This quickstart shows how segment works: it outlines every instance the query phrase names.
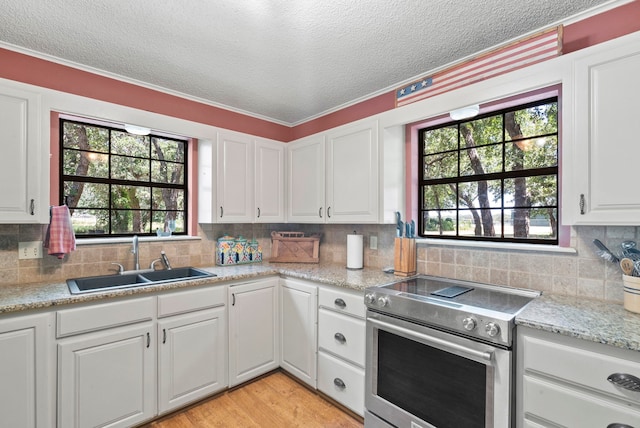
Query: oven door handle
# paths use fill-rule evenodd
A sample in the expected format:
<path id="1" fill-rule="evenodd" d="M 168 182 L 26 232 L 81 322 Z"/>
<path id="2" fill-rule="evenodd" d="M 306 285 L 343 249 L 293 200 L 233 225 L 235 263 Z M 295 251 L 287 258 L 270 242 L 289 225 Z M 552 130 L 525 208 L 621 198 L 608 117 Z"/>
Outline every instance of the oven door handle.
<path id="1" fill-rule="evenodd" d="M 370 318 L 366 321 L 381 327 L 393 331 L 402 333 L 408 337 L 416 338 L 426 343 L 434 345 L 439 348 L 445 350 L 449 350 L 459 355 L 466 355 L 489 362 L 493 361 L 493 352 L 485 352 L 472 349 L 459 344 L 453 343 L 434 337 L 430 336 L 402 327 L 385 322 Z"/>

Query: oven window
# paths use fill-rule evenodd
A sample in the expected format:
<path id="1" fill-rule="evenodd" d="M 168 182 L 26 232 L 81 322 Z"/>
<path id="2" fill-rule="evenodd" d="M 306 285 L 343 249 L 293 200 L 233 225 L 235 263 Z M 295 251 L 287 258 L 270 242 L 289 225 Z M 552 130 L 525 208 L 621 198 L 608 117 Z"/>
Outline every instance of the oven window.
<path id="1" fill-rule="evenodd" d="M 377 395 L 419 418 L 437 427 L 446 427 L 485 428 L 487 392 L 486 365 L 404 338 L 382 330 L 378 330 L 378 352 Z"/>

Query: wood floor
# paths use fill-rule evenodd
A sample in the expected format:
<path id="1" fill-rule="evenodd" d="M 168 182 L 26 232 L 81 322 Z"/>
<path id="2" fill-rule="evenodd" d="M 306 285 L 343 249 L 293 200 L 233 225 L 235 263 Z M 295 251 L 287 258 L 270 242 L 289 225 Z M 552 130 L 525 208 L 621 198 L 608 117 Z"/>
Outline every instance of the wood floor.
<path id="1" fill-rule="evenodd" d="M 363 427 L 363 423 L 336 407 L 320 396 L 300 384 L 282 372 L 274 373 L 239 388 L 229 391 L 182 411 L 146 425 L 145 428 L 197 428 L 220 427 L 272 427 L 276 428 L 295 427 L 323 427 L 340 428 Z"/>

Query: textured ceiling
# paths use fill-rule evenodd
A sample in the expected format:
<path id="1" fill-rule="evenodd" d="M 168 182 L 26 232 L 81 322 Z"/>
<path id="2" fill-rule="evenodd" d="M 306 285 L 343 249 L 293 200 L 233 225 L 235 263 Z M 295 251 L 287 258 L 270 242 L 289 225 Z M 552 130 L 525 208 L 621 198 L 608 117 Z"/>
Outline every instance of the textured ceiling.
<path id="1" fill-rule="evenodd" d="M 556 22 L 608 1 L 602 0 L 269 0 L 0 0 L 0 41 L 146 83 L 287 124 L 296 124 L 335 108 L 405 82 L 444 65 Z"/>

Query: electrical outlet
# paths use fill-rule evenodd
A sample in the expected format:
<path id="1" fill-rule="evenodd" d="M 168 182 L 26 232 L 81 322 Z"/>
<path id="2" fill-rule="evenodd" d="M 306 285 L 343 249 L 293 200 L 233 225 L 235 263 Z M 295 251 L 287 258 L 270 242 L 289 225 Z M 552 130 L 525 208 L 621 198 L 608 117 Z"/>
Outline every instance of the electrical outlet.
<path id="1" fill-rule="evenodd" d="M 39 259 L 43 257 L 43 245 L 42 241 L 29 241 L 27 242 L 19 242 L 19 259 Z"/>
<path id="2" fill-rule="evenodd" d="M 378 248 L 378 239 L 376 235 L 371 235 L 369 239 L 370 249 L 375 250 Z"/>

